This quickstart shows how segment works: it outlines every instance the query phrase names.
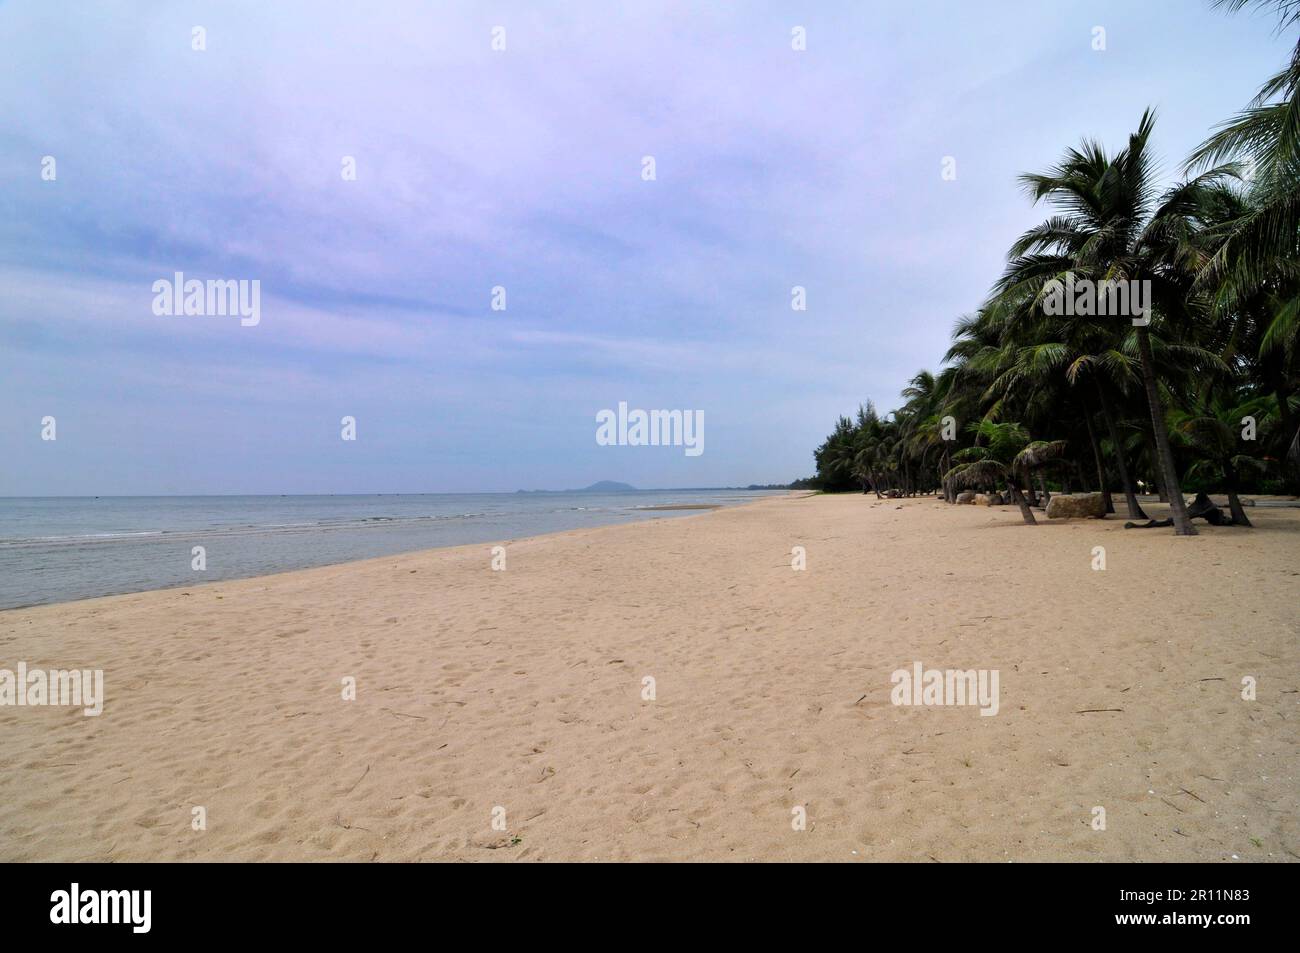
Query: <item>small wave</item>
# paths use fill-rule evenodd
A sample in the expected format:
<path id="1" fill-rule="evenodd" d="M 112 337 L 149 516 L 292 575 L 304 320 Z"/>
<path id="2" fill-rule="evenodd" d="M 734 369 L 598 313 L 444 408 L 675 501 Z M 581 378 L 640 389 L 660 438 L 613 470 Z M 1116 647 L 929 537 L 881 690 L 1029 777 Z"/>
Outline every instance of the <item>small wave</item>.
<path id="1" fill-rule="evenodd" d="M 0 545 L 7 544 L 28 543 L 26 544 L 77 542 L 95 540 L 104 540 L 127 539 L 145 537 L 156 537 L 165 535 L 165 531 L 141 531 L 139 532 L 116 532 L 34 537 L 22 537 L 0 540 Z"/>
<path id="2" fill-rule="evenodd" d="M 22 537 L 0 539 L 0 548 L 89 545 L 162 539 L 178 540 L 319 532 L 331 532 L 341 530 L 360 530 L 383 527 L 481 518 L 489 515 L 482 512 L 452 514 L 407 516 L 380 516 L 335 518 L 306 522 L 224 525 L 217 526 L 132 532 L 113 532 Z"/>

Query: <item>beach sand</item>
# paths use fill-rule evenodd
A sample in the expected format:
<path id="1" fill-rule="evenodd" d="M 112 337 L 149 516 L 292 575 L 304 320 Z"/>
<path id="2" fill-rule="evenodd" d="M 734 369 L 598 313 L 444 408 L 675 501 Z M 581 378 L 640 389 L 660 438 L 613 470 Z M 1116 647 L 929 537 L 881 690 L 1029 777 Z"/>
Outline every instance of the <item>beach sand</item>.
<path id="1" fill-rule="evenodd" d="M 1300 509 L 1249 509 L 1257 529 L 1205 527 L 1197 538 L 1175 538 L 1169 530 L 1123 531 L 1121 519 L 1022 524 L 1014 507 L 947 506 L 937 501 L 791 495 L 717 511 L 509 542 L 505 571 L 492 571 L 489 545 L 464 546 L 265 577 L 0 613 L 0 667 L 103 668 L 107 701 L 99 718 L 68 708 L 0 708 L 0 860 L 546 860 L 1293 861 L 1300 857 L 1300 558 Z M 973 707 L 892 706 L 892 671 L 926 667 L 998 670 L 1000 711 L 989 718 Z M 1257 700 L 1242 700 L 1242 676 L 1257 678 Z M 793 546 L 806 548 L 807 570 L 791 569 Z M 1107 570 L 1092 570 L 1094 546 L 1105 547 Z M 356 700 L 342 699 L 344 677 L 356 678 Z M 206 830 L 193 830 L 194 807 L 206 809 Z M 643 700 L 644 677 L 654 678 L 655 700 Z M 1093 829 L 1095 807 L 1105 808 L 1105 830 Z"/>

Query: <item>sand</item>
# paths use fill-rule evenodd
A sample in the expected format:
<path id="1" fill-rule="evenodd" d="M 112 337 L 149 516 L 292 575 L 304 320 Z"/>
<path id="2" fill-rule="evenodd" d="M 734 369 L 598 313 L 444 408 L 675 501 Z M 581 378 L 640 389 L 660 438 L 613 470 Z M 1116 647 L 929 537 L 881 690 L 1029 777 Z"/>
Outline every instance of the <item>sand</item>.
<path id="1" fill-rule="evenodd" d="M 265 577 L 0 613 L 0 666 L 103 668 L 107 701 L 97 719 L 68 708 L 0 708 L 0 860 L 530 860 L 1291 861 L 1299 859 L 1300 509 L 1252 509 L 1257 529 L 1211 528 L 1188 540 L 1164 530 L 1124 531 L 1118 519 L 1023 526 L 1015 509 L 796 494 L 717 511 L 509 542 L 505 571 L 492 571 L 490 546 L 457 547 Z M 891 705 L 891 672 L 912 667 L 998 670 L 1000 710 Z M 1243 675 L 1257 678 L 1257 700 L 1242 700 Z M 806 548 L 807 570 L 791 569 L 793 546 Z M 1106 548 L 1106 571 L 1092 570 L 1094 546 Z M 356 700 L 343 700 L 343 678 L 356 678 Z M 206 829 L 195 830 L 195 807 L 206 809 Z"/>

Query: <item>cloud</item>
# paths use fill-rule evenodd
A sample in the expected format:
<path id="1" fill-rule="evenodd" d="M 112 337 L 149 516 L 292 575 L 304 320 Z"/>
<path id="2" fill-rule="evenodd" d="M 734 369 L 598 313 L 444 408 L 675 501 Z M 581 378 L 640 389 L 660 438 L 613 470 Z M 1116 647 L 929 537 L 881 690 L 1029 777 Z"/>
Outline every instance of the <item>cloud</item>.
<path id="1" fill-rule="evenodd" d="M 0 227 L 0 435 L 9 465 L 0 475 L 0 493 L 71 492 L 229 491 L 256 469 L 266 492 L 382 486 L 400 452 L 404 489 L 466 489 L 508 468 L 512 485 L 579 485 L 604 475 L 644 484 L 746 483 L 806 473 L 812 448 L 839 413 L 872 396 L 884 410 L 917 368 L 937 366 L 953 319 L 981 300 L 1012 237 L 1038 216 L 1015 190 L 1014 174 L 1049 160 L 1084 133 L 1122 135 L 1151 96 L 1175 89 L 1182 104 L 1157 131 L 1175 156 L 1244 100 L 1283 45 L 1255 25 L 1170 3 L 1008 4 L 982 11 L 965 4 L 630 4 L 227 3 L 137 4 L 0 4 L 0 51 L 10 70 L 0 90 L 0 168 L 7 206 Z M 620 473 L 600 473 L 589 415 L 620 399 L 707 410 L 710 451 L 697 460 L 619 456 Z M 248 330 L 225 318 L 155 318 L 149 309 L 151 283 L 180 270 L 193 277 L 259 279 L 264 322 Z M 54 402 L 97 420 L 127 420 L 147 407 L 152 427 L 98 441 L 92 465 L 68 473 L 30 439 L 29 417 Z M 332 427 L 340 405 L 359 405 L 395 442 L 337 474 L 313 435 Z M 1107 23 L 1112 47 L 1101 61 L 1086 46 L 1093 22 Z M 941 156 L 958 157 L 959 180 L 940 182 Z M 791 286 L 807 287 L 809 311 L 790 310 Z M 807 26 L 809 50 L 791 51 L 790 28 Z M 491 288 L 507 288 L 508 310 L 490 310 Z M 39 178 L 44 155 L 57 158 L 57 181 Z M 644 155 L 656 157 L 657 181 L 641 180 Z M 506 52 L 489 47 L 496 25 L 506 27 Z M 1217 56 L 1215 76 L 1195 66 L 1197 55 Z M 194 26 L 206 29 L 206 50 L 190 48 Z M 344 156 L 356 159 L 356 181 L 340 175 Z"/>

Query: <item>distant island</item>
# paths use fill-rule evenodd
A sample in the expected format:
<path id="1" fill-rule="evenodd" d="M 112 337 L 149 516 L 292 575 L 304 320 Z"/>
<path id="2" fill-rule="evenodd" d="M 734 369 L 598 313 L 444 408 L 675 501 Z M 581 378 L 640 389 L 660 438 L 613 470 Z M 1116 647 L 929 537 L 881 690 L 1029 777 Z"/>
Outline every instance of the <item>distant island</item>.
<path id="1" fill-rule="evenodd" d="M 534 493 L 571 493 L 584 492 L 599 493 L 622 492 L 634 492 L 638 489 L 630 484 L 608 480 L 602 480 L 580 489 L 572 489 L 560 491 L 546 490 L 516 490 L 517 494 Z"/>

